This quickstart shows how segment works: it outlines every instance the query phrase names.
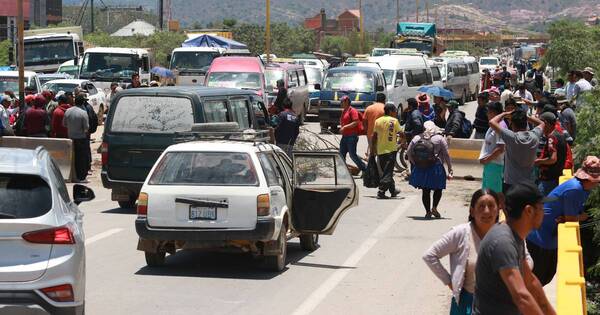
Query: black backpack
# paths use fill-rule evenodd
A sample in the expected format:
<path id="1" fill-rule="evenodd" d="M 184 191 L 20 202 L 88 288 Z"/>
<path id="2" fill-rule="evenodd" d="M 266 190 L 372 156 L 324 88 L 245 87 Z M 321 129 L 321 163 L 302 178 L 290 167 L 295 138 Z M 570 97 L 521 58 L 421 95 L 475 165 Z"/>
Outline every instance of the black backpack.
<path id="1" fill-rule="evenodd" d="M 473 131 L 473 126 L 472 122 L 468 119 L 467 120 L 466 116 L 463 112 L 459 112 L 462 116 L 460 134 L 457 138 L 462 138 L 466 139 L 470 138 L 471 135 Z"/>
<path id="2" fill-rule="evenodd" d="M 89 133 L 90 135 L 96 132 L 98 127 L 98 117 L 93 108 L 90 104 L 85 104 L 84 108 L 86 111 L 88 115 L 89 129 Z"/>
<path id="3" fill-rule="evenodd" d="M 436 164 L 438 159 L 435 153 L 434 145 L 430 138 L 422 136 L 414 145 L 412 152 L 413 157 L 416 167 L 423 168 L 428 168 Z"/>

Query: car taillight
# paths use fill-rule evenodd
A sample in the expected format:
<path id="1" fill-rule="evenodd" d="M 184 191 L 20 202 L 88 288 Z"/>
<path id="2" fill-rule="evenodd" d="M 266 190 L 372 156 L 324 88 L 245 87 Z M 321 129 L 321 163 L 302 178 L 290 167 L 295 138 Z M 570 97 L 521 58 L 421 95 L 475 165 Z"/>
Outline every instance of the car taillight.
<path id="1" fill-rule="evenodd" d="M 148 194 L 142 192 L 141 194 L 140 192 L 137 202 L 137 212 L 138 216 L 146 216 L 147 214 L 148 198 Z"/>
<path id="2" fill-rule="evenodd" d="M 65 226 L 54 228 L 35 231 L 24 233 L 21 237 L 28 242 L 32 243 L 45 244 L 75 244 L 75 240 L 73 236 L 72 232 L 69 227 Z"/>
<path id="3" fill-rule="evenodd" d="M 69 284 L 60 285 L 46 288 L 40 290 L 46 295 L 46 296 L 54 301 L 59 302 L 74 302 L 74 296 L 72 286 Z"/>
<path id="4" fill-rule="evenodd" d="M 257 195 L 257 215 L 260 216 L 266 216 L 270 214 L 270 198 L 268 194 Z"/>
<path id="5" fill-rule="evenodd" d="M 101 158 L 102 166 L 106 166 L 108 163 L 108 144 L 105 142 L 104 141 L 101 145 Z"/>

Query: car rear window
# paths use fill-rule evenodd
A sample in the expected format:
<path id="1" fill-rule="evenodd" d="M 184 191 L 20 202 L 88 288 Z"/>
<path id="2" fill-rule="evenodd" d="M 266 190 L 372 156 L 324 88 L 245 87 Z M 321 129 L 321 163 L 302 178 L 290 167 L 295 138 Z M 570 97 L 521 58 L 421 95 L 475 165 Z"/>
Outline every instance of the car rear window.
<path id="1" fill-rule="evenodd" d="M 254 186 L 258 185 L 258 179 L 254 165 L 250 156 L 246 153 L 218 152 L 169 152 L 163 158 L 152 175 L 149 181 L 149 185 L 184 185 L 207 186 Z"/>
<path id="2" fill-rule="evenodd" d="M 50 187 L 43 179 L 38 176 L 33 175 L 13 174 L 0 174 L 0 219 L 24 219 L 38 217 L 47 213 L 52 207 L 52 196 Z"/>
<path id="3" fill-rule="evenodd" d="M 112 117 L 112 122 L 109 130 L 113 132 L 136 133 L 169 133 L 189 131 L 194 122 L 192 103 L 190 99 L 179 97 L 149 96 L 127 96 L 119 99 Z"/>

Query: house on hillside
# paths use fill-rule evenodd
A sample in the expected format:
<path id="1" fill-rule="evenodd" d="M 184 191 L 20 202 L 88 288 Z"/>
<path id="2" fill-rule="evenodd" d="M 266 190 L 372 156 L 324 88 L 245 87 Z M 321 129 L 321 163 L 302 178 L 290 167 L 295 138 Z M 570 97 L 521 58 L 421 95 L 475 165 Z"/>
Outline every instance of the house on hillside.
<path id="1" fill-rule="evenodd" d="M 340 14 L 334 19 L 328 19 L 326 15 L 325 9 L 321 9 L 319 14 L 309 18 L 306 18 L 303 25 L 307 29 L 313 30 L 316 34 L 317 42 L 317 51 L 319 48 L 321 39 L 325 36 L 346 36 L 353 32 L 357 32 L 360 31 L 360 11 L 358 10 L 351 9 L 346 10 Z"/>
<path id="2" fill-rule="evenodd" d="M 144 36 L 150 36 L 156 32 L 156 27 L 151 24 L 146 22 L 142 20 L 137 20 L 132 22 L 113 33 L 109 36 L 120 37 L 128 37 L 137 35 Z"/>

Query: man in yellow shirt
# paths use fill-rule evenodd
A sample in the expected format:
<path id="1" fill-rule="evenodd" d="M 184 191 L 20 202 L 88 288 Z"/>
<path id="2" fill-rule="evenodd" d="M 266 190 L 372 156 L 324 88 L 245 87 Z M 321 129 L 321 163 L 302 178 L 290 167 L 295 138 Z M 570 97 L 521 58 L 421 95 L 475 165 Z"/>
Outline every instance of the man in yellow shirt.
<path id="1" fill-rule="evenodd" d="M 401 130 L 400 124 L 397 118 L 397 108 L 392 104 L 387 104 L 384 108 L 385 115 L 376 120 L 371 145 L 371 154 L 377 154 L 379 164 L 383 174 L 380 179 L 379 191 L 377 197 L 380 199 L 386 199 L 390 198 L 385 195 L 386 191 L 390 192 L 392 198 L 396 197 L 399 193 L 395 186 L 394 175 L 395 162 Z"/>

